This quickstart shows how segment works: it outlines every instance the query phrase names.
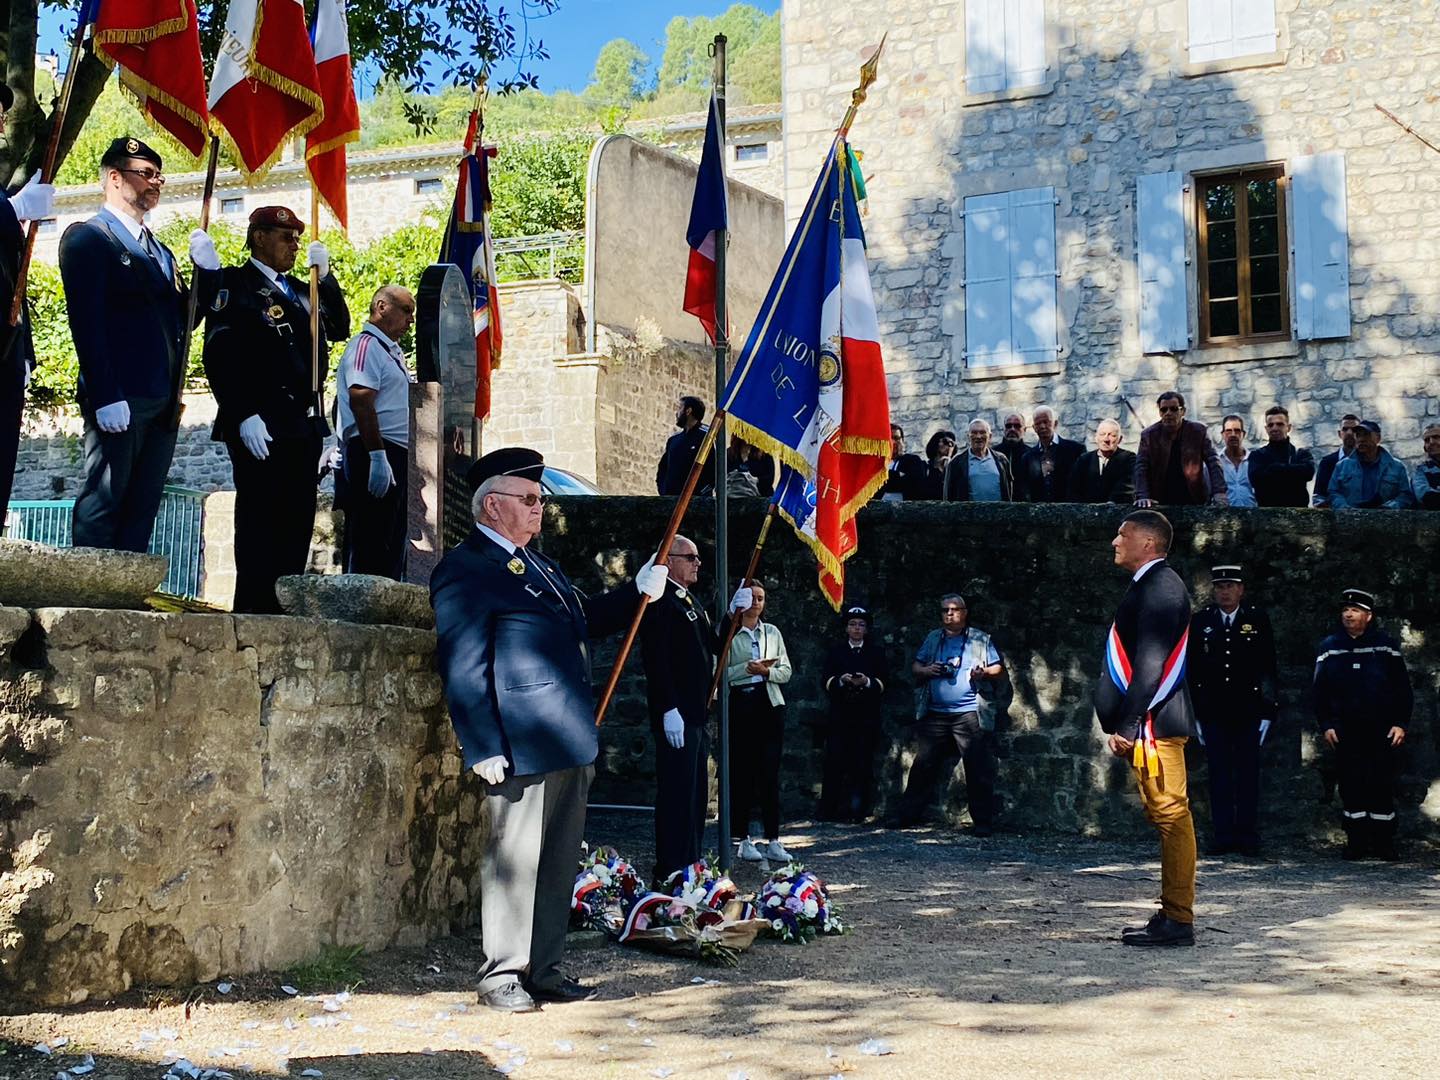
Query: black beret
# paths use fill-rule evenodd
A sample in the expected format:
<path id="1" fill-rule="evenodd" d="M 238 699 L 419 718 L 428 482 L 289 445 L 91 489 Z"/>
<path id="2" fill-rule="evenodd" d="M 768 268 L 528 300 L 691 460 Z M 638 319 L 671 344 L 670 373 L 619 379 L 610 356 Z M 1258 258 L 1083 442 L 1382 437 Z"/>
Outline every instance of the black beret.
<path id="1" fill-rule="evenodd" d="M 486 480 L 496 476 L 515 476 L 538 483 L 542 477 L 544 465 L 543 456 L 538 452 L 531 449 L 519 447 L 508 447 L 492 451 L 479 458 L 467 471 L 466 478 L 472 489 L 476 489 Z"/>
<path id="2" fill-rule="evenodd" d="M 1241 565 L 1217 565 L 1211 568 L 1212 584 L 1229 583 L 1244 583 Z"/>
<path id="3" fill-rule="evenodd" d="M 251 213 L 248 223 L 250 228 L 275 228 L 294 229 L 303 234 L 305 227 L 304 222 L 289 208 L 281 206 L 265 206 L 258 208 Z"/>
<path id="4" fill-rule="evenodd" d="M 122 168 L 132 159 L 138 158 L 150 162 L 157 169 L 163 168 L 162 159 L 158 153 L 142 141 L 131 137 L 123 137 L 114 139 L 101 158 L 101 167 L 110 168 Z"/>
<path id="5" fill-rule="evenodd" d="M 1376 601 L 1375 596 L 1369 592 L 1357 589 L 1345 589 L 1342 594 L 1342 607 L 1356 607 L 1366 611 L 1373 611 Z"/>
<path id="6" fill-rule="evenodd" d="M 13 92 L 6 83 L 0 81 L 0 107 L 7 111 L 13 106 L 14 100 L 14 96 Z"/>

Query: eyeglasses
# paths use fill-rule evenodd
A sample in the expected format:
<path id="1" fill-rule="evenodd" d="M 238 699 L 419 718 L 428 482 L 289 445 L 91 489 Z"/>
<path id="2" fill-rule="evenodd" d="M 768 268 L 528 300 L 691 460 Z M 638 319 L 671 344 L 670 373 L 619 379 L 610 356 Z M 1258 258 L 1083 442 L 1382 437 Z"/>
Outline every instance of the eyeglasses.
<path id="1" fill-rule="evenodd" d="M 500 495 L 519 499 L 526 507 L 533 507 L 537 505 L 544 506 L 549 500 L 549 496 L 542 494 L 528 493 L 522 494 L 497 491 L 492 491 L 490 494 Z"/>
<path id="2" fill-rule="evenodd" d="M 1180 413 L 1182 411 L 1182 407 L 1177 405 L 1160 405 L 1158 411 L 1162 414 Z"/>
<path id="3" fill-rule="evenodd" d="M 123 173 L 131 174 L 139 177 L 146 182 L 162 186 L 166 183 L 166 176 L 161 172 L 154 169 L 132 169 L 126 168 L 117 170 Z"/>
<path id="4" fill-rule="evenodd" d="M 695 554 L 672 554 L 667 557 L 673 559 L 682 559 L 692 561 L 698 565 L 701 561 L 699 556 Z"/>
<path id="5" fill-rule="evenodd" d="M 948 614 L 949 613 L 964 613 L 967 609 L 963 607 L 947 606 L 941 609 L 942 613 Z"/>

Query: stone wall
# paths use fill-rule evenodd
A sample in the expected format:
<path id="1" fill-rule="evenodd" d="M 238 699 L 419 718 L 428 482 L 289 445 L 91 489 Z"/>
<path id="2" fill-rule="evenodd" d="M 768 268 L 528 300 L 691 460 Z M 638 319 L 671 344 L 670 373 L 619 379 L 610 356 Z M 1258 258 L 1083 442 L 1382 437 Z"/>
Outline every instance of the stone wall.
<path id="1" fill-rule="evenodd" d="M 849 564 L 847 600 L 871 606 L 895 678 L 886 697 L 880 799 L 893 807 L 914 747 L 905 723 L 914 715 L 910 660 L 926 633 L 938 625 L 938 597 L 951 590 L 966 595 L 974 624 L 991 632 L 1006 659 L 1014 696 L 998 732 L 1005 827 L 1021 830 L 1141 835 L 1146 828 L 1133 799 L 1129 770 L 1104 751 L 1091 704 L 1108 624 L 1127 584 L 1108 547 L 1123 509 L 999 504 L 876 503 L 862 513 L 859 552 Z M 1336 625 L 1338 593 L 1344 586 L 1372 589 L 1380 596 L 1382 622 L 1402 643 L 1416 693 L 1416 708 L 1404 754 L 1403 830 L 1440 841 L 1440 761 L 1436 727 L 1440 697 L 1440 587 L 1440 527 L 1435 516 L 1410 511 L 1176 511 L 1175 564 L 1199 602 L 1208 602 L 1208 566 L 1237 560 L 1247 567 L 1250 599 L 1271 610 L 1279 644 L 1281 711 L 1264 751 L 1264 824 L 1268 836 L 1295 844 L 1336 830 L 1332 756 L 1315 736 L 1309 686 L 1317 642 Z M 785 814 L 791 818 L 809 817 L 818 794 L 825 704 L 820 677 L 825 649 L 838 637 L 837 623 L 814 583 L 814 560 L 781 523 L 771 533 L 759 572 L 768 587 L 767 618 L 783 630 L 795 673 L 789 686 L 783 782 Z M 550 509 L 543 546 L 589 590 L 615 580 L 625 553 L 632 570 L 662 532 L 673 502 L 657 499 L 563 500 Z M 644 804 L 653 797 L 653 760 L 639 656 L 634 656 L 604 727 L 594 801 Z M 761 500 L 732 500 L 730 566 L 735 577 L 746 562 L 765 508 Z M 682 530 L 699 543 L 703 562 L 699 593 L 711 598 L 713 502 L 697 499 Z M 1191 745 L 1192 792 L 1203 829 L 1207 820 L 1202 749 Z M 596 648 L 597 680 L 607 672 L 618 642 L 613 638 Z M 959 820 L 964 787 L 957 783 L 946 800 L 949 814 Z"/>
<path id="2" fill-rule="evenodd" d="M 472 922 L 477 912 L 478 853 L 485 827 L 475 789 L 465 781 L 433 667 L 433 633 L 288 618 L 49 609 L 33 612 L 0 607 L 0 995 L 58 1004 L 115 994 L 133 984 L 182 984 L 304 961 L 326 944 L 380 947 L 418 943 Z"/>
<path id="3" fill-rule="evenodd" d="M 1201 74 L 1186 65 L 1187 4 L 1179 0 L 1046 0 L 1050 89 L 1000 100 L 970 98 L 965 91 L 965 0 L 862 0 L 841 23 L 824 0 L 788 0 L 783 7 L 786 218 L 797 219 L 866 53 L 888 31 L 879 77 L 852 131 L 865 156 L 871 210 L 865 223 L 895 417 L 922 443 L 929 431 L 1048 402 L 1058 406 L 1066 435 L 1083 440 L 1101 417 L 1118 417 L 1132 450 L 1160 391 L 1177 386 L 1189 399 L 1189 417 L 1217 425 L 1224 412 L 1239 412 L 1257 432 L 1265 407 L 1277 401 L 1291 407 L 1299 444 L 1329 448 L 1343 412 L 1382 419 L 1388 444 L 1404 459 L 1417 460 L 1422 423 L 1440 416 L 1440 254 L 1422 238 L 1440 226 L 1440 172 L 1436 155 L 1374 109 L 1380 102 L 1421 132 L 1440 130 L 1440 103 L 1433 94 L 1440 58 L 1433 3 L 1376 4 L 1362 0 L 1276 0 L 1280 52 Z M 1135 199 L 1137 175 L 1166 171 L 1195 173 L 1342 150 L 1347 176 L 1352 330 L 1348 338 L 1236 349 L 1197 349 L 1140 358 Z M 1060 354 L 1036 374 L 979 378 L 964 361 L 964 197 L 1049 185 L 1056 189 Z M 1194 278 L 1194 214 L 1187 249 Z"/>

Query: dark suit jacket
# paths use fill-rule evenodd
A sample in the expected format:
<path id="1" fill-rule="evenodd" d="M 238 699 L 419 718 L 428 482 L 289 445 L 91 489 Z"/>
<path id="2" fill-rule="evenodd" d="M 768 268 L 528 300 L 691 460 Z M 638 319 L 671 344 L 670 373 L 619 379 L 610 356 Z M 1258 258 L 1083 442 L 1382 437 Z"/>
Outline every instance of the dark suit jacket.
<path id="1" fill-rule="evenodd" d="M 1161 503 L 1173 443 L 1179 442 L 1182 468 L 1189 496 L 1189 505 L 1204 505 L 1213 495 L 1226 493 L 1226 486 L 1215 447 L 1209 438 L 1205 426 L 1196 422 L 1184 420 L 1179 435 L 1173 438 L 1159 422 L 1142 430 L 1135 469 L 1135 494 L 1137 501 L 1144 498 Z M 1206 488 L 1207 470 L 1209 478 L 1209 493 Z"/>
<path id="2" fill-rule="evenodd" d="M 1068 497 L 1070 502 L 1131 504 L 1134 500 L 1134 473 L 1136 453 L 1117 448 L 1102 473 L 1099 467 L 1099 450 L 1090 451 L 1082 455 L 1071 470 Z"/>
<path id="3" fill-rule="evenodd" d="M 21 392 L 27 372 L 35 367 L 35 355 L 27 306 L 22 304 L 20 321 L 16 327 L 9 327 L 8 321 L 0 322 L 0 393 Z M 8 199 L 0 195 L 0 297 L 6 320 L 12 303 L 20 256 L 24 243 L 24 233 Z"/>
<path id="4" fill-rule="evenodd" d="M 947 501 L 971 501 L 969 482 L 969 468 L 968 463 L 970 452 L 968 447 L 952 458 L 944 473 L 943 498 Z M 992 450 L 991 456 L 998 468 L 1001 494 L 1001 501 L 1013 501 L 1015 497 L 1014 492 L 1014 483 L 1008 458 Z"/>
<path id="5" fill-rule="evenodd" d="M 166 265 L 163 269 L 124 228 L 104 213 L 69 227 L 60 241 L 59 258 L 68 318 L 80 368 L 77 395 L 83 409 L 92 414 L 97 408 L 132 398 L 173 401 L 184 374 L 179 368 L 186 344 L 189 291 L 173 253 L 157 241 Z M 195 273 L 195 287 L 199 290 L 198 313 L 205 313 L 215 298 L 222 272 L 200 270 Z"/>
<path id="6" fill-rule="evenodd" d="M 657 467 L 656 479 L 657 493 L 663 496 L 679 496 L 693 465 L 700 446 L 708 429 L 703 423 L 687 431 L 679 431 L 670 437 Z M 703 478 L 697 486 L 697 492 L 707 485 Z"/>
<path id="7" fill-rule="evenodd" d="M 905 500 L 912 500 L 918 497 L 928 471 L 928 465 L 924 458 L 916 454 L 906 453 L 892 463 L 884 491 L 885 495 L 898 494 Z"/>
<path id="8" fill-rule="evenodd" d="M 239 423 L 258 413 L 272 437 L 281 438 L 329 433 L 323 416 L 306 417 L 313 400 L 309 286 L 292 275 L 285 275 L 298 300 L 287 299 L 251 260 L 223 270 L 222 286 L 208 312 L 203 361 L 219 409 L 212 434 L 218 440 L 238 438 Z M 322 380 L 329 369 L 329 343 L 349 337 L 350 315 L 341 289 L 332 273 L 319 282 Z"/>
<path id="9" fill-rule="evenodd" d="M 1131 584 L 1116 613 L 1111 632 L 1118 638 L 1119 650 L 1130 665 L 1129 688 L 1122 689 L 1112 677 L 1109 640 L 1095 696 L 1095 706 L 1103 731 L 1135 741 L 1146 717 L 1151 716 L 1156 739 L 1194 735 L 1193 711 L 1183 669 L 1186 657 L 1183 648 L 1177 657 L 1176 650 L 1186 638 L 1191 618 L 1191 600 L 1183 581 L 1167 564 L 1152 566 L 1138 581 Z M 1181 667 L 1180 678 L 1158 701 L 1154 701 L 1165 679 L 1172 655 Z"/>
<path id="10" fill-rule="evenodd" d="M 1043 472 L 1044 448 L 1038 444 L 1027 450 L 1020 460 L 1016 479 L 1017 499 L 1033 502 L 1061 502 L 1066 500 L 1069 488 L 1069 478 L 1074 465 L 1084 452 L 1084 447 L 1078 442 L 1056 437 L 1052 444 L 1053 467 L 1048 493 Z"/>
<path id="11" fill-rule="evenodd" d="M 1318 507 L 1329 506 L 1329 486 L 1335 469 L 1342 458 L 1342 450 L 1338 449 L 1321 458 L 1318 464 L 1313 492 L 1312 505 Z"/>
<path id="12" fill-rule="evenodd" d="M 591 600 L 576 592 L 558 566 L 541 554 L 527 550 L 523 574 L 509 569 L 515 558 L 475 528 L 465 542 L 446 553 L 432 575 L 430 587 L 438 640 L 437 661 L 451 718 L 467 769 L 487 758 L 505 754 L 515 775 L 546 773 L 593 763 L 598 749 L 587 637 L 614 633 L 626 626 L 640 597 L 631 583 Z"/>
<path id="13" fill-rule="evenodd" d="M 1311 504 L 1307 484 L 1315 474 L 1314 458 L 1308 449 L 1296 447 L 1288 439 L 1277 449 L 1269 443 L 1250 452 L 1248 460 L 1248 476 L 1259 507 L 1305 507 Z"/>
<path id="14" fill-rule="evenodd" d="M 642 656 L 646 679 L 648 710 L 652 726 L 658 727 L 668 709 L 678 709 L 687 725 L 704 723 L 708 709 L 708 694 L 721 641 L 700 598 L 670 581 L 663 596 L 649 605 L 641 625 Z"/>
<path id="15" fill-rule="evenodd" d="M 1261 719 L 1276 719 L 1276 655 L 1272 628 L 1267 613 L 1251 604 L 1242 601 L 1228 630 L 1218 604 L 1211 604 L 1192 617 L 1187 660 L 1187 680 L 1198 717 L 1207 726 L 1255 725 Z"/>
<path id="16" fill-rule="evenodd" d="M 859 650 L 853 649 L 847 638 L 835 643 L 828 651 L 823 672 L 824 688 L 830 699 L 832 718 L 838 721 L 857 721 L 878 724 L 880 720 L 880 707 L 886 684 L 890 677 L 883 647 L 867 636 Z M 862 674 L 870 677 L 871 685 L 865 688 L 842 685 L 839 680 L 843 674 Z"/>

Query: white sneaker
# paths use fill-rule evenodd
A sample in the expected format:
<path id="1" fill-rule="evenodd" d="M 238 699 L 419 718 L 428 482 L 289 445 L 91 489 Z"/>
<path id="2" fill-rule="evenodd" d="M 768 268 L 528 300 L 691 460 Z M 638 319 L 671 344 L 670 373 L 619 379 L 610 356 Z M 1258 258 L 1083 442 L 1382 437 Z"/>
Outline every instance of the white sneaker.
<path id="1" fill-rule="evenodd" d="M 771 862 L 788 863 L 792 861 L 792 857 L 777 839 L 769 842 L 761 852 L 762 857 Z"/>
<path id="2" fill-rule="evenodd" d="M 746 838 L 739 843 L 737 851 L 737 857 L 743 861 L 758 862 L 765 858 L 750 838 Z"/>

